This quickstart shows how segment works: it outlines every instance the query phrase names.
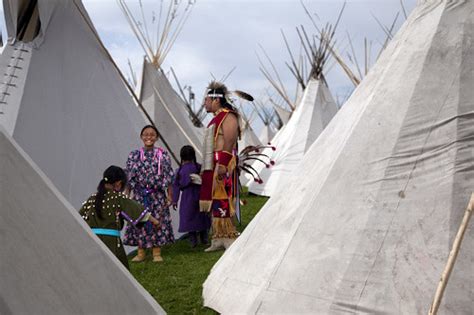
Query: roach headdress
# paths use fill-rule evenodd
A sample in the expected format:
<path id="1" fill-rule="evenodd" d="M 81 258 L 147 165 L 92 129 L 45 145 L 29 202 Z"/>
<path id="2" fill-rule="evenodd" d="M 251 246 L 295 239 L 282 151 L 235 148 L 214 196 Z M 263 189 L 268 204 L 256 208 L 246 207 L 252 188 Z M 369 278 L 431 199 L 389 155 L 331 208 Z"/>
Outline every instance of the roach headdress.
<path id="1" fill-rule="evenodd" d="M 207 96 L 212 97 L 220 98 L 224 98 L 225 99 L 227 97 L 228 91 L 227 87 L 222 83 L 217 81 L 211 81 L 207 88 Z"/>

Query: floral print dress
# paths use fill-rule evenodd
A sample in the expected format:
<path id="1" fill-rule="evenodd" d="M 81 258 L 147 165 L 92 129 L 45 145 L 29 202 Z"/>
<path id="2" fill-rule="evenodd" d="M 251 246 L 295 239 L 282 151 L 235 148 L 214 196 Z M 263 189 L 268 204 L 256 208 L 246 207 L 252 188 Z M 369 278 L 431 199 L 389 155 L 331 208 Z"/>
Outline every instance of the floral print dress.
<path id="1" fill-rule="evenodd" d="M 150 223 L 135 227 L 127 224 L 123 244 L 145 248 L 159 247 L 174 242 L 174 238 L 169 207 L 167 205 L 167 199 L 166 195 L 168 186 L 171 184 L 174 176 L 169 154 L 161 148 L 155 148 L 152 150 L 145 150 L 143 149 L 131 151 L 127 160 L 126 167 L 130 189 L 133 193 L 133 198 L 149 209 L 151 215 L 157 219 L 161 223 L 158 227 Z"/>

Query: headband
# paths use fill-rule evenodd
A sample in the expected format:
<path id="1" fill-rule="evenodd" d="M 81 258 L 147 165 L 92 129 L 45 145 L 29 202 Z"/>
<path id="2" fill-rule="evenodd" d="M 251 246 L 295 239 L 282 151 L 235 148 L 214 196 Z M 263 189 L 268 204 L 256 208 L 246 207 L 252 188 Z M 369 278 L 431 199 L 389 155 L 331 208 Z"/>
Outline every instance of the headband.
<path id="1" fill-rule="evenodd" d="M 223 94 L 219 94 L 213 93 L 211 94 L 207 94 L 208 97 L 224 97 L 224 95 Z"/>

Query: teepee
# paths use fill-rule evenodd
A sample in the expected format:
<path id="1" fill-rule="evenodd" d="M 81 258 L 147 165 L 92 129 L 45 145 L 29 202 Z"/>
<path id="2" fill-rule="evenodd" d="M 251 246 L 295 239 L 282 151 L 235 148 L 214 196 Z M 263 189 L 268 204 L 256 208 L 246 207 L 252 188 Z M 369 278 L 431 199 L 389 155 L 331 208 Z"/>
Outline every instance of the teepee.
<path id="1" fill-rule="evenodd" d="M 271 141 L 275 135 L 275 131 L 271 125 L 272 124 L 264 124 L 264 125 L 258 137 L 260 141 L 262 144 L 266 144 L 271 143 Z"/>
<path id="2" fill-rule="evenodd" d="M 146 54 L 143 64 L 141 77 L 138 81 L 138 95 L 141 102 L 162 134 L 167 140 L 173 154 L 179 158 L 180 148 L 185 145 L 190 145 L 195 148 L 198 161 L 202 159 L 202 144 L 203 134 L 201 121 L 196 115 L 189 104 L 184 101 L 173 88 L 161 66 L 180 32 L 194 5 L 194 1 L 169 1 L 168 6 L 163 7 L 162 2 L 158 18 L 152 17 L 153 25 L 148 26 L 146 18 L 142 19 L 137 18 L 137 14 L 133 14 L 132 10 L 124 0 L 118 0 L 119 4 L 132 29 Z M 140 10 L 144 10 L 140 1 Z"/>
<path id="3" fill-rule="evenodd" d="M 338 111 L 338 107 L 332 97 L 330 92 L 323 80 L 311 79 L 308 83 L 301 101 L 297 106 L 291 118 L 281 131 L 276 139 L 272 142 L 272 146 L 276 147 L 276 152 L 269 147 L 262 152 L 269 155 L 276 164 L 269 168 L 265 167 L 262 163 L 254 163 L 254 167 L 259 171 L 259 175 L 263 183 L 252 181 L 248 183 L 249 191 L 255 194 L 267 196 L 272 196 L 288 175 L 292 173 L 303 158 L 305 153 Z"/>
<path id="4" fill-rule="evenodd" d="M 281 121 L 283 126 L 287 124 L 291 116 L 292 112 L 292 111 L 287 110 L 277 105 L 274 105 L 274 108 L 277 114 Z"/>
<path id="5" fill-rule="evenodd" d="M 129 152 L 141 145 L 139 134 L 142 127 L 147 123 L 133 99 L 123 78 L 100 40 L 80 0 L 66 0 L 11 1 L 4 0 L 4 13 L 9 38 L 0 60 L 0 70 L 4 78 L 1 88 L 0 103 L 0 123 L 35 162 L 73 206 L 78 209 L 83 201 L 94 191 L 105 168 L 112 164 L 124 166 Z"/>
<path id="6" fill-rule="evenodd" d="M 240 151 L 248 146 L 257 146 L 262 144 L 259 139 L 255 133 L 251 125 L 251 121 L 253 120 L 254 116 L 254 111 L 252 111 L 251 115 L 247 116 L 244 112 L 241 105 L 240 110 L 240 129 L 241 133 L 240 138 L 238 141 L 238 147 Z"/>
<path id="7" fill-rule="evenodd" d="M 204 285 L 204 304 L 222 313 L 357 313 L 428 314 L 441 275 L 446 263 L 450 249 L 474 187 L 473 149 L 474 143 L 474 1 L 429 0 L 420 2 L 351 97 L 309 150 L 290 178 L 264 206 L 239 238 L 224 254 L 212 270 Z M 440 314 L 472 314 L 474 310 L 474 228 L 470 224 L 441 303 Z"/>
<path id="8" fill-rule="evenodd" d="M 0 248 L 1 262 L 0 275 L 2 282 L 0 289 L 0 314 L 105 314 L 118 313 L 141 314 L 165 314 L 164 310 L 159 306 L 153 298 L 133 277 L 120 262 L 92 232 L 74 208 L 65 199 L 46 176 L 0 125 L 0 154 L 1 160 L 0 171 L 3 183 L 0 189 L 0 196 L 2 203 L 0 219 L 0 228 L 4 245 Z"/>
<path id="9" fill-rule="evenodd" d="M 261 141 L 255 133 L 252 127 L 250 122 L 252 121 L 255 111 L 252 111 L 251 116 L 247 117 L 244 112 L 242 106 L 240 106 L 240 137 L 238 141 L 238 149 L 240 154 L 242 151 L 249 147 L 260 146 L 262 145 Z M 241 172 L 239 179 L 241 185 L 245 186 L 253 179 L 251 174 L 245 172 Z"/>
<path id="10" fill-rule="evenodd" d="M 328 57 L 328 48 L 331 44 L 333 33 L 329 30 L 322 30 L 319 45 L 314 42 L 308 44 L 308 50 L 312 51 L 310 62 L 312 68 L 309 79 L 301 84 L 304 88 L 303 94 L 289 120 L 280 131 L 277 138 L 272 142 L 272 146 L 276 147 L 276 152 L 271 148 L 266 149 L 262 152 L 275 162 L 275 165 L 269 168 L 257 161 L 251 166 L 258 172 L 259 181 L 252 181 L 248 182 L 249 192 L 260 195 L 272 196 L 279 186 L 283 185 L 286 178 L 294 171 L 311 145 L 315 141 L 337 112 L 338 108 L 328 88 L 324 77 L 323 70 Z"/>
<path id="11" fill-rule="evenodd" d="M 258 138 L 262 144 L 267 144 L 271 142 L 276 133 L 275 129 L 273 125 L 273 119 L 276 114 L 274 109 L 272 113 L 272 111 L 265 107 L 264 102 L 255 100 L 254 104 L 256 113 L 263 123 L 263 127 L 259 134 Z"/>

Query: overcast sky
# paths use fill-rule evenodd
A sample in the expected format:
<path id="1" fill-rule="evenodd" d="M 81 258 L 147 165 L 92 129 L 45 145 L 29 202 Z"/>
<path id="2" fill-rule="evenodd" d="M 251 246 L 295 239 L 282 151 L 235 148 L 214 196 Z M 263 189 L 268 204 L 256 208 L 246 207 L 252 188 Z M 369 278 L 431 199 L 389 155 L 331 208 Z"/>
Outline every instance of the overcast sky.
<path id="1" fill-rule="evenodd" d="M 258 91 L 267 86 L 267 82 L 260 72 L 255 52 L 259 50 L 259 44 L 265 48 L 277 66 L 286 83 L 293 85 L 294 80 L 284 64 L 289 58 L 280 33 L 283 30 L 297 52 L 299 41 L 294 27 L 304 24 L 307 30 L 313 30 L 303 8 L 298 0 L 197 0 L 192 13 L 163 66 L 166 71 L 172 65 L 177 73 L 182 84 L 190 84 L 199 94 L 203 91 L 212 74 L 219 78 L 225 75 L 235 66 L 237 67 L 227 81 L 231 88 L 243 89 L 258 95 Z M 347 48 L 347 31 L 350 35 L 362 58 L 363 39 L 366 37 L 373 41 L 374 56 L 385 38 L 385 34 L 371 15 L 375 16 L 386 25 L 391 24 L 397 12 L 401 11 L 400 0 L 354 0 L 348 2 L 338 30 L 338 41 Z M 143 54 L 142 50 L 118 6 L 115 0 L 83 0 L 85 5 L 102 38 L 121 68 L 128 73 L 127 58 L 131 60 L 133 66 L 138 70 Z M 322 23 L 335 21 L 344 1 L 332 0 L 328 1 L 306 0 L 305 3 L 310 11 L 318 15 Z M 351 84 L 342 80 L 339 69 L 335 67 L 330 73 L 329 80 L 330 88 L 336 93 L 340 87 Z M 143 5 L 149 12 L 153 11 L 158 12 L 159 0 L 142 0 Z M 416 0 L 403 0 L 407 11 L 411 11 Z M 138 0 L 128 0 L 129 7 L 138 9 Z M 397 28 L 402 24 L 404 18 L 402 13 L 398 18 Z"/>
<path id="2" fill-rule="evenodd" d="M 212 78 L 211 73 L 220 79 L 236 65 L 236 69 L 226 81 L 230 89 L 238 89 L 246 91 L 260 99 L 264 98 L 265 91 L 270 85 L 259 70 L 259 65 L 256 55 L 260 44 L 264 47 L 277 67 L 284 83 L 290 93 L 294 95 L 295 80 L 284 63 L 290 60 L 279 30 L 283 30 L 295 52 L 299 51 L 299 41 L 295 28 L 302 24 L 311 33 L 314 29 L 299 0 L 196 0 L 193 10 L 179 37 L 162 66 L 165 71 L 173 67 L 182 85 L 191 85 L 200 104 L 205 87 Z M 372 59 L 373 61 L 386 36 L 372 15 L 376 16 L 385 25 L 390 25 L 396 14 L 401 12 L 396 25 L 397 30 L 405 20 L 399 0 L 346 0 L 347 4 L 340 23 L 336 37 L 341 49 L 348 48 L 347 32 L 351 37 L 360 61 L 364 59 L 363 49 L 364 37 L 372 41 Z M 130 59 L 135 72 L 139 74 L 144 53 L 115 0 L 82 0 L 104 43 L 119 66 L 126 76 L 131 76 L 126 59 Z M 303 0 L 310 12 L 317 15 L 321 24 L 335 21 L 344 1 L 338 0 Z M 353 86 L 337 65 L 331 68 L 327 77 L 330 90 L 336 98 L 344 98 Z M 142 0 L 149 22 L 153 11 L 157 14 L 160 0 Z M 416 0 L 402 0 L 408 15 L 416 4 Z M 126 0 L 132 9 L 138 9 L 138 0 Z M 170 78 L 171 83 L 175 84 L 174 79 Z"/>

